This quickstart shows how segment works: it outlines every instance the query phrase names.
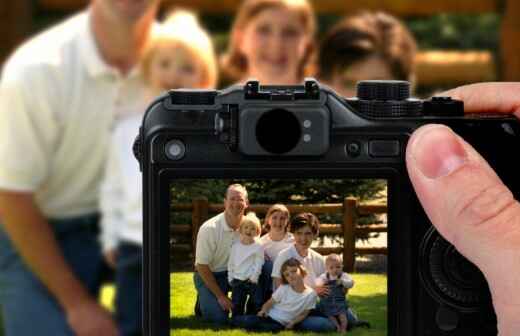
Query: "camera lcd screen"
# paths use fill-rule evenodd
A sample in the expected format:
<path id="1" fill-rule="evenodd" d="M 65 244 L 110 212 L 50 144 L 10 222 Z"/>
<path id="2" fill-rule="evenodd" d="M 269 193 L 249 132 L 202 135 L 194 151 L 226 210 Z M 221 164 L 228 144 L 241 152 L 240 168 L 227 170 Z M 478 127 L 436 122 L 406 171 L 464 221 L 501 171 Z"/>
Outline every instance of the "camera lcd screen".
<path id="1" fill-rule="evenodd" d="M 246 335 L 250 329 L 269 333 L 288 329 L 288 335 L 306 331 L 328 334 L 345 329 L 355 330 L 355 335 L 387 335 L 388 319 L 387 278 L 388 218 L 387 197 L 388 185 L 385 179 L 306 178 L 290 179 L 200 179 L 170 179 L 169 256 L 170 290 L 170 335 Z M 231 310 L 224 313 L 223 307 Z"/>

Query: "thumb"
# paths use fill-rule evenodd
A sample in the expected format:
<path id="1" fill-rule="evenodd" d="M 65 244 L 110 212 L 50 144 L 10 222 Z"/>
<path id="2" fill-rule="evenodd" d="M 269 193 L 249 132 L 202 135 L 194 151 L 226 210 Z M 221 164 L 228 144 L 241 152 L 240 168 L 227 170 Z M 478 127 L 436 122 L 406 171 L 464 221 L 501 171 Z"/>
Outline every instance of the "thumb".
<path id="1" fill-rule="evenodd" d="M 498 318 L 500 335 L 520 334 L 520 324 L 517 320 L 520 313 L 520 295 L 517 287 L 520 282 L 520 204 L 514 199 L 513 195 L 487 163 L 470 145 L 446 126 L 438 125 L 427 125 L 418 129 L 411 137 L 407 147 L 406 159 L 409 175 L 418 197 L 427 215 L 440 234 L 455 246 L 459 252 L 480 268 L 488 281 Z"/>

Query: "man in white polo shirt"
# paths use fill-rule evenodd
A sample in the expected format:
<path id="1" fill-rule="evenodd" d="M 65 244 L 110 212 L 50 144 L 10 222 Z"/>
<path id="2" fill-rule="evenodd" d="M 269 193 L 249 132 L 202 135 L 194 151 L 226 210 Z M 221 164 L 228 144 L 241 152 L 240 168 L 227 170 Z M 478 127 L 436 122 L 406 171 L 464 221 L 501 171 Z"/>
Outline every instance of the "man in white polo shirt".
<path id="1" fill-rule="evenodd" d="M 232 243 L 239 238 L 238 230 L 245 210 L 249 205 L 247 191 L 245 187 L 239 184 L 232 184 L 227 189 L 224 201 L 224 212 L 206 221 L 200 228 L 197 236 L 195 266 L 197 271 L 194 275 L 194 281 L 198 296 L 198 303 L 200 307 L 200 312 L 203 318 L 216 323 L 225 324 L 228 320 L 229 312 L 233 306 L 227 295 L 230 289 L 227 274 L 227 267 Z"/>
<path id="2" fill-rule="evenodd" d="M 36 36 L 20 47 L 5 64 L 0 84 L 0 300 L 6 336 L 50 335 L 69 336 L 101 335 L 105 336 L 120 335 L 110 315 L 97 302 L 102 262 L 97 233 L 98 187 L 104 170 L 106 153 L 111 125 L 121 111 L 135 111 L 134 105 L 142 99 L 142 81 L 134 67 L 145 44 L 154 21 L 159 0 L 93 0 L 87 10 Z"/>

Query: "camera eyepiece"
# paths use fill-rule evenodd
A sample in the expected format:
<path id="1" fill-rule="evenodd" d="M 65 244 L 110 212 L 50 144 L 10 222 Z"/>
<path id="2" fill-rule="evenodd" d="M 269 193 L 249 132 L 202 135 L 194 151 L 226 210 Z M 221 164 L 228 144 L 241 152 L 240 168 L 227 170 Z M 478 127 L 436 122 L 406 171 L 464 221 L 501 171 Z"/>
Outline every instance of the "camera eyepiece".
<path id="1" fill-rule="evenodd" d="M 259 144 L 265 151 L 275 154 L 284 154 L 294 149 L 300 140 L 302 132 L 300 123 L 297 117 L 291 112 L 280 108 L 276 108 L 263 113 L 258 120 L 256 127 L 256 137 Z"/>

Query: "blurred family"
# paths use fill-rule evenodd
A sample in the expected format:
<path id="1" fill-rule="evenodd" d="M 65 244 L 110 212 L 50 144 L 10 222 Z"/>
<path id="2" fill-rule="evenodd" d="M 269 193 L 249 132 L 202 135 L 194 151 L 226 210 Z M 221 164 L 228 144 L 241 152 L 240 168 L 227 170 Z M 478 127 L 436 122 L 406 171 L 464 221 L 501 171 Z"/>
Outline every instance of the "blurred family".
<path id="1" fill-rule="evenodd" d="M 0 85 L 0 283 L 0 307 L 6 336 L 46 335 L 81 336 L 139 335 L 141 331 L 141 309 L 142 193 L 141 178 L 131 148 L 146 106 L 163 91 L 181 87 L 208 89 L 217 87 L 220 78 L 231 83 L 242 83 L 252 77 L 264 84 L 299 84 L 307 76 L 315 76 L 344 96 L 353 96 L 356 81 L 364 79 L 397 79 L 414 81 L 414 60 L 417 47 L 412 35 L 399 20 L 387 14 L 363 12 L 347 17 L 331 28 L 320 43 L 316 42 L 317 25 L 314 11 L 307 0 L 244 0 L 240 6 L 229 35 L 229 46 L 222 57 L 217 58 L 210 35 L 191 12 L 178 10 L 168 13 L 163 21 L 157 22 L 160 0 L 121 1 L 115 0 L 91 0 L 88 9 L 24 42 L 4 64 Z M 275 330 L 298 328 L 313 331 L 343 331 L 360 323 L 344 296 L 355 283 L 343 270 L 338 255 L 321 256 L 310 247 L 319 234 L 319 221 L 313 214 L 304 213 L 291 217 L 286 205 L 276 204 L 269 209 L 264 221 L 266 234 L 260 237 L 260 220 L 253 214 L 245 214 L 249 202 L 246 188 L 240 185 L 230 185 L 225 193 L 224 212 L 208 220 L 197 233 L 194 282 L 197 293 L 196 314 L 217 323 L 230 323 L 246 329 Z M 482 111 L 512 112 L 519 103 L 513 92 L 514 83 L 504 88 L 494 85 L 465 88 L 451 93 L 464 101 L 481 97 Z M 107 272 L 107 265 L 114 267 L 116 288 L 115 316 L 98 304 L 99 288 Z M 504 284 L 498 273 L 470 249 L 465 255 L 484 269 L 495 299 Z M 511 298 L 512 305 L 495 300 L 501 330 L 513 330 L 515 314 L 510 312 L 520 303 Z M 417 174 L 411 174 L 412 180 L 423 196 L 432 184 L 422 185 Z M 456 245 L 470 246 L 475 243 L 471 235 L 461 235 Z M 489 92 L 498 92 L 513 98 L 496 101 Z M 518 275 L 520 268 L 516 262 L 510 269 Z M 414 141 L 414 149 L 428 142 Z M 427 205 L 431 196 L 419 198 Z"/>

